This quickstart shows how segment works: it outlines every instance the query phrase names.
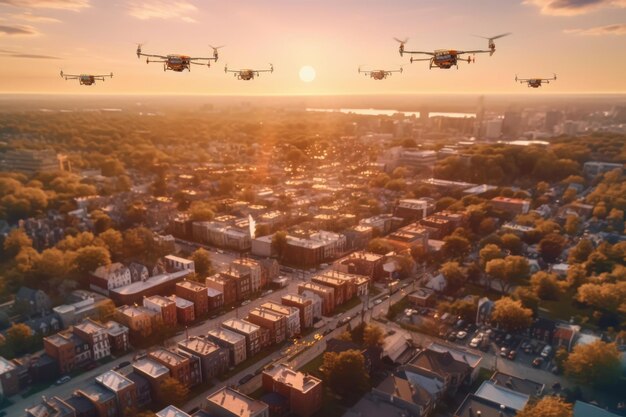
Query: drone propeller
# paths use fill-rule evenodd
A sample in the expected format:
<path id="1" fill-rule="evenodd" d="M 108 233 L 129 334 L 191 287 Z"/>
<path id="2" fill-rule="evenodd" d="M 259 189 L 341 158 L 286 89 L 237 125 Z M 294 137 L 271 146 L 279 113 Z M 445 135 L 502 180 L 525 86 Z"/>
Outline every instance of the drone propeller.
<path id="1" fill-rule="evenodd" d="M 270 72 L 272 72 L 273 74 L 274 68 L 272 63 L 268 64 L 270 65 Z"/>
<path id="2" fill-rule="evenodd" d="M 63 77 L 64 77 L 64 74 L 62 69 L 60 72 L 60 76 Z"/>
<path id="3" fill-rule="evenodd" d="M 136 53 L 138 58 L 140 58 L 142 51 L 142 46 L 146 43 L 138 43 L 137 46 Z"/>
<path id="4" fill-rule="evenodd" d="M 399 50 L 400 55 L 402 56 L 404 51 L 404 47 L 409 38 L 405 38 L 404 40 L 394 37 L 393 39 L 399 43 L 400 43 Z"/>
<path id="5" fill-rule="evenodd" d="M 216 61 L 217 61 L 218 57 L 218 50 L 224 47 L 226 45 L 217 46 L 217 47 L 210 45 L 209 44 L 210 49 L 211 47 L 213 51 L 213 56 Z"/>

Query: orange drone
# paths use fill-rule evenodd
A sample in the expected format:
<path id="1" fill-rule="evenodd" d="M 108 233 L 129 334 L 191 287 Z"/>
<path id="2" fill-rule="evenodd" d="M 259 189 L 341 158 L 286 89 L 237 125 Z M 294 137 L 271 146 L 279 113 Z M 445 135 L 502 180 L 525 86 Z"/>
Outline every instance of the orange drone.
<path id="1" fill-rule="evenodd" d="M 514 81 L 518 82 L 518 80 L 521 84 L 526 83 L 529 88 L 537 88 L 541 87 L 543 83 L 549 84 L 551 80 L 552 81 L 556 80 L 557 78 L 556 74 L 553 74 L 553 78 L 548 79 L 546 78 L 538 78 L 522 79 L 518 79 L 517 74 Z"/>
<path id="2" fill-rule="evenodd" d="M 78 79 L 80 84 L 81 85 L 85 85 L 89 86 L 94 84 L 96 80 L 105 81 L 105 77 L 113 78 L 113 73 L 106 75 L 100 75 L 82 74 L 78 75 L 66 74 L 62 71 L 60 71 L 60 76 L 66 80 L 74 80 Z"/>
<path id="3" fill-rule="evenodd" d="M 230 72 L 239 80 L 244 80 L 248 81 L 260 76 L 260 73 L 264 72 L 268 72 L 272 73 L 274 70 L 273 64 L 269 63 L 270 69 L 257 70 L 251 69 L 229 70 L 227 66 L 225 66 L 224 71 L 226 73 Z"/>
<path id="4" fill-rule="evenodd" d="M 164 71 L 171 70 L 171 71 L 180 72 L 186 70 L 190 71 L 191 65 L 205 65 L 210 68 L 210 62 L 213 61 L 217 62 L 218 58 L 218 50 L 224 46 L 214 47 L 210 46 L 213 50 L 213 57 L 191 57 L 186 55 L 176 54 L 163 55 L 153 54 L 146 54 L 142 52 L 142 44 L 138 44 L 136 52 L 138 58 L 145 55 L 147 64 L 152 63 L 164 63 L 163 67 Z M 150 60 L 150 58 L 157 58 L 157 60 Z"/>
<path id="5" fill-rule="evenodd" d="M 381 70 L 383 69 L 376 70 L 363 70 L 359 66 L 358 72 L 370 77 L 371 78 L 375 80 L 382 80 L 387 78 L 387 77 L 392 75 L 392 73 L 401 73 L 403 72 L 403 68 L 401 67 L 397 70 Z"/>
<path id="6" fill-rule="evenodd" d="M 410 62 L 419 61 L 429 61 L 429 69 L 436 67 L 443 69 L 448 69 L 455 65 L 458 70 L 458 62 L 464 62 L 471 63 L 476 61 L 474 57 L 461 58 L 461 55 L 483 53 L 489 53 L 491 57 L 495 51 L 495 40 L 505 36 L 511 35 L 508 33 L 503 34 L 491 37 L 482 37 L 488 40 L 488 49 L 484 50 L 470 50 L 464 51 L 460 50 L 440 49 L 432 52 L 422 51 L 409 51 L 405 50 L 405 45 L 409 38 L 402 40 L 397 38 L 393 38 L 400 43 L 399 50 L 400 55 L 407 54 L 416 54 L 429 55 L 429 58 L 411 58 Z"/>

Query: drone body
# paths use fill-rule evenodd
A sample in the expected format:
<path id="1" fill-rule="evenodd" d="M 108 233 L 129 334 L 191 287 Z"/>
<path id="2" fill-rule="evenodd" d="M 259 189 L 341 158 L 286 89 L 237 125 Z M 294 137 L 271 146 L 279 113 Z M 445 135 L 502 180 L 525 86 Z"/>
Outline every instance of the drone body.
<path id="1" fill-rule="evenodd" d="M 521 84 L 526 83 L 527 83 L 528 88 L 537 88 L 541 87 L 543 83 L 549 84 L 551 80 L 552 81 L 556 80 L 557 78 L 556 74 L 554 74 L 552 79 L 551 77 L 550 79 L 544 78 L 539 78 L 519 79 L 516 75 L 515 80 L 516 82 L 520 82 Z"/>
<path id="2" fill-rule="evenodd" d="M 113 78 L 113 73 L 105 75 L 101 75 L 81 74 L 78 75 L 66 74 L 62 71 L 60 71 L 60 76 L 66 80 L 79 80 L 79 84 L 89 86 L 95 84 L 95 80 L 105 81 L 105 77 Z"/>
<path id="3" fill-rule="evenodd" d="M 405 45 L 408 39 L 402 40 L 395 38 L 394 39 L 400 43 L 399 52 L 401 56 L 406 53 L 408 54 L 427 55 L 431 57 L 427 58 L 411 58 L 410 62 L 419 61 L 429 61 L 429 69 L 436 68 L 445 69 L 449 69 L 454 66 L 458 69 L 458 62 L 465 62 L 470 63 L 475 62 L 475 58 L 468 56 L 467 59 L 460 57 L 466 54 L 489 53 L 490 57 L 495 51 L 495 44 L 494 40 L 509 35 L 510 33 L 503 34 L 488 38 L 488 49 L 484 50 L 462 50 L 442 49 L 431 52 L 425 51 L 409 51 L 405 50 Z"/>
<path id="4" fill-rule="evenodd" d="M 168 71 L 181 72 L 185 70 L 190 71 L 191 69 L 191 65 L 205 65 L 210 68 L 210 62 L 213 61 L 217 62 L 219 57 L 218 53 L 218 49 L 222 47 L 211 47 L 213 50 L 213 57 L 192 57 L 187 55 L 175 54 L 162 55 L 154 54 L 146 54 L 142 52 L 142 45 L 139 44 L 136 51 L 137 57 L 146 56 L 146 64 L 153 63 L 163 63 L 163 70 Z M 155 58 L 157 59 L 150 60 L 150 58 Z"/>
<path id="5" fill-rule="evenodd" d="M 383 69 L 375 70 L 362 70 L 359 66 L 359 68 L 358 72 L 370 77 L 371 78 L 375 80 L 382 80 L 392 75 L 392 73 L 397 72 L 402 73 L 403 71 L 402 67 L 398 70 L 381 70 Z"/>
<path id="6" fill-rule="evenodd" d="M 272 73 L 274 69 L 272 64 L 269 64 L 271 68 L 261 70 L 249 69 L 229 70 L 226 65 L 224 71 L 226 73 L 230 72 L 235 77 L 239 80 L 249 81 L 254 79 L 255 77 L 259 77 L 261 72 L 268 72 Z"/>

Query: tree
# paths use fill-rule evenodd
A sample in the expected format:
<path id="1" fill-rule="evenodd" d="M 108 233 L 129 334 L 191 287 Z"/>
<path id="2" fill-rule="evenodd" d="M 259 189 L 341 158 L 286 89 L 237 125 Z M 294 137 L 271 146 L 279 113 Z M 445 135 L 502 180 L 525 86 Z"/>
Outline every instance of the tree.
<path id="1" fill-rule="evenodd" d="M 350 395 L 355 396 L 369 388 L 369 377 L 365 367 L 365 360 L 361 352 L 354 350 L 349 350 L 340 353 L 328 352 L 324 353 L 322 369 L 327 383 L 334 392 L 343 395 Z"/>
<path id="2" fill-rule="evenodd" d="M 491 289 L 492 286 L 492 278 L 502 282 L 506 279 L 506 265 L 504 259 L 498 259 L 493 259 L 487 262 L 485 267 L 485 271 L 487 275 L 488 284 Z"/>
<path id="3" fill-rule="evenodd" d="M 394 248 L 386 239 L 382 238 L 373 238 L 368 244 L 368 251 L 382 255 L 384 255 L 394 250 Z"/>
<path id="4" fill-rule="evenodd" d="M 539 243 L 539 251 L 544 261 L 550 263 L 554 263 L 561 254 L 563 250 L 566 243 L 566 239 L 562 236 L 558 234 L 554 233 L 550 233 L 545 236 Z"/>
<path id="5" fill-rule="evenodd" d="M 287 232 L 283 230 L 275 232 L 272 237 L 271 244 L 271 248 L 272 252 L 276 253 L 277 257 L 281 260 L 285 254 L 287 247 L 288 242 L 287 239 Z"/>
<path id="6" fill-rule="evenodd" d="M 6 332 L 6 343 L 8 348 L 16 355 L 20 355 L 31 350 L 33 346 L 34 337 L 32 329 L 24 323 L 18 323 L 12 325 Z"/>
<path id="7" fill-rule="evenodd" d="M 573 417 L 572 404 L 565 402 L 561 398 L 553 396 L 547 396 L 535 403 L 528 403 L 521 411 L 516 414 L 517 417 Z"/>
<path id="8" fill-rule="evenodd" d="M 197 274 L 201 277 L 205 277 L 210 274 L 212 267 L 212 263 L 209 252 L 202 248 L 198 248 L 191 256 L 191 258 L 194 262 L 195 270 Z"/>
<path id="9" fill-rule="evenodd" d="M 510 233 L 506 233 L 501 236 L 502 248 L 509 250 L 511 254 L 516 255 L 521 255 L 523 248 L 523 244 L 521 239 L 517 235 Z"/>
<path id="10" fill-rule="evenodd" d="M 100 210 L 95 210 L 90 213 L 91 220 L 93 221 L 94 225 L 95 232 L 99 234 L 105 231 L 113 226 L 113 221 L 107 214 Z"/>
<path id="11" fill-rule="evenodd" d="M 214 211 L 213 206 L 207 203 L 199 201 L 192 203 L 189 211 L 191 221 L 209 221 L 213 219 L 215 215 Z"/>
<path id="12" fill-rule="evenodd" d="M 615 312 L 619 311 L 626 312 L 626 281 L 614 283 L 589 283 L 581 285 L 578 289 L 577 296 L 578 301 L 592 306 L 605 311 Z"/>
<path id="13" fill-rule="evenodd" d="M 137 258 L 142 259 L 152 252 L 153 247 L 155 246 L 153 233 L 151 230 L 144 227 L 137 227 L 126 230 L 123 234 L 124 246 L 124 256 L 127 258 Z"/>
<path id="14" fill-rule="evenodd" d="M 5 240 L 3 245 L 4 253 L 5 258 L 13 258 L 19 253 L 22 248 L 27 247 L 32 247 L 32 241 L 24 231 L 23 229 L 19 228 L 10 231 Z"/>
<path id="15" fill-rule="evenodd" d="M 494 259 L 500 259 L 504 257 L 504 254 L 499 246 L 495 244 L 487 244 L 479 251 L 479 255 L 480 263 L 483 268 L 487 265 L 488 262 Z"/>
<path id="16" fill-rule="evenodd" d="M 531 277 L 531 286 L 536 295 L 542 300 L 558 300 L 561 291 L 556 274 L 543 271 L 539 271 Z"/>
<path id="17" fill-rule="evenodd" d="M 471 246 L 469 240 L 466 238 L 457 234 L 453 234 L 445 237 L 444 240 L 444 244 L 442 247 L 443 252 L 448 256 L 453 259 L 458 259 L 462 258 L 468 254 L 470 250 Z"/>
<path id="18" fill-rule="evenodd" d="M 181 406 L 186 402 L 189 391 L 187 387 L 182 384 L 177 380 L 171 377 L 167 377 L 160 383 L 160 390 L 159 401 L 163 407 L 170 405 Z"/>
<path id="19" fill-rule="evenodd" d="M 263 223 L 258 223 L 260 224 L 256 224 L 255 231 L 255 237 L 259 237 L 269 235 L 271 232 L 271 228 L 269 224 Z"/>
<path id="20" fill-rule="evenodd" d="M 576 345 L 568 357 L 564 364 L 566 375 L 580 383 L 598 386 L 613 384 L 619 377 L 621 367 L 620 354 L 615 343 L 607 343 L 599 340 L 589 344 L 580 344 Z"/>
<path id="21" fill-rule="evenodd" d="M 441 266 L 440 271 L 446 279 L 446 292 L 453 294 L 464 285 L 467 280 L 467 276 L 463 270 L 460 266 L 458 262 L 446 262 Z"/>
<path id="22" fill-rule="evenodd" d="M 471 301 L 462 299 L 458 299 L 451 303 L 447 301 L 443 301 L 438 304 L 437 308 L 440 313 L 449 313 L 455 316 L 461 316 L 463 319 L 473 321 L 475 320 L 477 312 L 477 303 L 475 299 Z"/>
<path id="23" fill-rule="evenodd" d="M 577 235 L 579 231 L 581 226 L 581 221 L 580 219 L 577 215 L 571 214 L 567 216 L 566 221 L 564 226 L 564 230 L 568 235 L 573 236 Z"/>
<path id="24" fill-rule="evenodd" d="M 385 334 L 381 327 L 374 325 L 369 325 L 369 324 L 365 326 L 363 334 L 363 340 L 364 344 L 368 347 L 375 348 L 380 348 L 384 345 Z"/>
<path id="25" fill-rule="evenodd" d="M 106 266 L 111 264 L 110 254 L 107 248 L 97 246 L 87 246 L 77 250 L 74 262 L 76 270 L 80 273 L 88 273 L 94 271 L 101 266 Z"/>
<path id="26" fill-rule="evenodd" d="M 568 267 L 567 273 L 567 282 L 570 288 L 578 288 L 583 284 L 587 282 L 587 273 L 585 269 L 582 265 L 578 264 L 573 264 Z"/>
<path id="27" fill-rule="evenodd" d="M 69 270 L 69 266 L 64 252 L 56 248 L 50 248 L 43 251 L 39 257 L 34 267 L 38 275 L 42 277 L 46 280 L 57 277 L 59 282 L 64 279 L 66 274 Z"/>
<path id="28" fill-rule="evenodd" d="M 102 241 L 109 251 L 113 259 L 118 260 L 122 257 L 124 248 L 124 242 L 123 238 L 122 233 L 117 230 L 113 229 L 108 229 L 98 235 L 98 238 Z"/>
<path id="29" fill-rule="evenodd" d="M 527 329 L 532 323 L 532 310 L 523 307 L 521 301 L 516 301 L 508 297 L 503 297 L 495 302 L 493 310 L 491 320 L 496 323 L 501 327 L 508 331 L 517 331 Z"/>
<path id="30" fill-rule="evenodd" d="M 592 242 L 588 239 L 581 239 L 577 244 L 577 245 L 569 250 L 568 259 L 569 264 L 577 263 L 581 263 L 586 262 L 589 256 L 594 251 L 594 247 Z"/>

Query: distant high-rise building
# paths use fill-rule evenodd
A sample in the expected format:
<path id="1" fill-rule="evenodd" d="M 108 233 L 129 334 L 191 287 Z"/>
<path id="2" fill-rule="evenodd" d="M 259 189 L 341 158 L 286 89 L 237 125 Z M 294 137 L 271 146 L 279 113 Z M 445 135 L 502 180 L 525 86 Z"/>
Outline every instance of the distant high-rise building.
<path id="1" fill-rule="evenodd" d="M 483 131 L 482 128 L 483 126 L 485 109 L 484 108 L 484 96 L 480 96 L 479 99 L 477 108 L 476 113 L 476 119 L 475 130 L 474 134 L 478 139 L 482 138 Z"/>
<path id="2" fill-rule="evenodd" d="M 513 110 L 509 110 L 504 113 L 504 117 L 502 125 L 502 135 L 506 138 L 516 138 L 519 134 L 522 127 L 522 116 L 520 111 Z"/>
<path id="3" fill-rule="evenodd" d="M 547 132 L 552 133 L 554 132 L 554 129 L 559 122 L 560 122 L 562 114 L 560 111 L 554 110 L 550 110 L 552 111 L 547 111 L 545 117 L 544 127 Z"/>
<path id="4" fill-rule="evenodd" d="M 66 155 L 58 154 L 53 150 L 49 149 L 45 150 L 35 150 L 17 149 L 7 151 L 4 155 L 3 160 L 0 160 L 0 166 L 5 171 L 15 171 L 30 175 L 41 172 L 53 172 L 58 171 L 71 170 L 70 164 Z"/>
<path id="5" fill-rule="evenodd" d="M 490 120 L 486 123 L 485 136 L 488 139 L 499 139 L 502 133 L 503 119 L 498 118 Z"/>

